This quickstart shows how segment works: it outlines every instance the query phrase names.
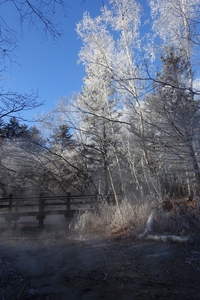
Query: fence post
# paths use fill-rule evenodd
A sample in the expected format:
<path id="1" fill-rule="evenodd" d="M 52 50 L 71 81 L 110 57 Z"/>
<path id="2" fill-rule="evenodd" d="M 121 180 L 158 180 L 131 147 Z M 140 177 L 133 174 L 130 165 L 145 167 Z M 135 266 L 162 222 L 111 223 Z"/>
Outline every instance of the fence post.
<path id="1" fill-rule="evenodd" d="M 96 193 L 90 197 L 90 207 L 91 209 L 97 206 L 98 196 L 99 195 L 96 191 Z"/>
<path id="2" fill-rule="evenodd" d="M 44 199 L 42 198 L 42 194 L 40 194 L 39 201 L 39 213 L 38 217 L 39 221 L 39 227 L 42 227 L 44 224 Z"/>
<path id="3" fill-rule="evenodd" d="M 95 196 L 95 206 L 97 206 L 98 202 L 98 197 L 99 195 L 96 191 Z"/>
<path id="4" fill-rule="evenodd" d="M 71 193 L 67 193 L 66 206 L 66 210 L 65 217 L 70 220 L 71 214 Z"/>
<path id="5" fill-rule="evenodd" d="M 12 216 L 11 217 L 12 211 L 12 203 L 13 197 L 11 193 L 9 196 L 9 205 L 8 209 L 9 207 L 8 216 L 8 227 L 10 227 L 11 226 Z"/>

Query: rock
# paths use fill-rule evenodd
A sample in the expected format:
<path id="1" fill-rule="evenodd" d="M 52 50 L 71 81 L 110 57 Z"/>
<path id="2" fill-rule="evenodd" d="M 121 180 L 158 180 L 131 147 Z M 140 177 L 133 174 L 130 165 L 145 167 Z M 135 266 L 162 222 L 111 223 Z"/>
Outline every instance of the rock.
<path id="1" fill-rule="evenodd" d="M 38 295 L 38 291 L 35 289 L 33 288 L 28 290 L 28 294 L 32 296 L 33 295 Z"/>

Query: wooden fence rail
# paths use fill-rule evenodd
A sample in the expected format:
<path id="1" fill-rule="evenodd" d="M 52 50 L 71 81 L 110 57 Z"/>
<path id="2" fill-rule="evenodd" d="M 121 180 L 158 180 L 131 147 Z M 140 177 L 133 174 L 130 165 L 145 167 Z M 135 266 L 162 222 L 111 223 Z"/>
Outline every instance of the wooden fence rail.
<path id="1" fill-rule="evenodd" d="M 0 218 L 4 218 L 8 222 L 8 226 L 11 226 L 11 222 L 14 221 L 15 225 L 20 218 L 20 217 L 35 216 L 38 221 L 39 226 L 44 226 L 44 219 L 49 215 L 64 215 L 67 219 L 71 219 L 76 211 L 80 209 L 87 209 L 95 207 L 97 203 L 97 195 L 72 195 L 69 193 L 64 196 L 44 196 L 40 195 L 39 197 L 15 198 L 11 195 L 7 198 L 0 198 Z"/>

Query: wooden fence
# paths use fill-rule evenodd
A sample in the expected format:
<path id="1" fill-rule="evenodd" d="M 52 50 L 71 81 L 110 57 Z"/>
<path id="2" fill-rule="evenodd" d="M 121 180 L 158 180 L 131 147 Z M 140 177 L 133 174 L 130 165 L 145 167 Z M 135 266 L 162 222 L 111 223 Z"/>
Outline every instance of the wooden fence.
<path id="1" fill-rule="evenodd" d="M 97 203 L 97 195 L 72 195 L 69 193 L 65 196 L 44 196 L 40 195 L 39 197 L 15 198 L 11 195 L 7 198 L 0 198 L 0 218 L 4 218 L 8 222 L 8 226 L 11 226 L 11 222 L 14 221 L 16 225 L 18 220 L 22 217 L 35 216 L 38 221 L 39 226 L 44 226 L 44 219 L 49 215 L 64 215 L 67 219 L 71 219 L 76 211 L 83 209 L 90 209 L 94 207 Z"/>

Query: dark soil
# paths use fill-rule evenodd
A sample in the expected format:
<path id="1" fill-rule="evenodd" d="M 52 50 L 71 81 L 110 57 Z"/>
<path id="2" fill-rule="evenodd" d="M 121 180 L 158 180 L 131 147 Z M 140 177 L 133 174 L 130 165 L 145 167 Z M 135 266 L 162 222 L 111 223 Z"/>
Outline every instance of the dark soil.
<path id="1" fill-rule="evenodd" d="M 174 299 L 200 299 L 200 243 L 198 237 L 193 238 L 193 242 L 188 244 L 164 243 L 149 241 L 140 241 L 130 237 L 120 237 L 102 236 L 102 234 L 69 232 L 65 227 L 59 228 L 52 226 L 46 226 L 43 230 L 36 227 L 26 227 L 8 230 L 0 228 L 0 299 L 8 300 L 23 299 L 39 300 L 94 299 Z"/>

